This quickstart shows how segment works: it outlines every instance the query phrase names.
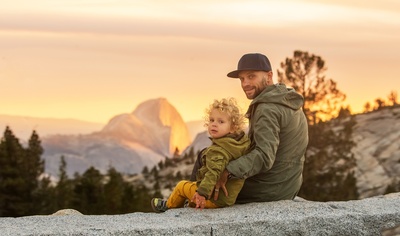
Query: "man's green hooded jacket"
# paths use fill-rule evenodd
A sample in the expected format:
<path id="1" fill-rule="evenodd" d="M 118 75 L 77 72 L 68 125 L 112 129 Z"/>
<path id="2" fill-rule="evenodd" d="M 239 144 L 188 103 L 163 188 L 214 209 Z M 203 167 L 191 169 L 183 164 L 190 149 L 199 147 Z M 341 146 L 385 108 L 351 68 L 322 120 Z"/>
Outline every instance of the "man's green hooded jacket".
<path id="1" fill-rule="evenodd" d="M 304 162 L 304 156 L 308 142 L 308 128 L 306 119 L 302 109 L 304 100 L 302 96 L 294 91 L 292 88 L 288 88 L 283 84 L 277 84 L 266 87 L 252 102 L 246 114 L 249 119 L 249 131 L 248 135 L 251 142 L 249 152 L 241 157 L 230 162 L 227 166 L 227 170 L 237 178 L 245 179 L 244 185 L 237 198 L 236 203 L 260 202 L 293 199 L 297 194 L 302 184 L 302 174 Z"/>

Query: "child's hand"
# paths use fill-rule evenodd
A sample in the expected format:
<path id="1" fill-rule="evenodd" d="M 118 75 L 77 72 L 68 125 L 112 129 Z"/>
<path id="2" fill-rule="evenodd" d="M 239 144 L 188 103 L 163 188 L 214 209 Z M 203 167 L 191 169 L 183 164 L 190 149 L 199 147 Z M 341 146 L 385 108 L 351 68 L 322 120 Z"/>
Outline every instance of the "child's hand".
<path id="1" fill-rule="evenodd" d="M 205 197 L 202 196 L 196 192 L 193 197 L 191 201 L 195 203 L 196 203 L 196 208 L 204 209 L 206 202 L 206 201 Z"/>

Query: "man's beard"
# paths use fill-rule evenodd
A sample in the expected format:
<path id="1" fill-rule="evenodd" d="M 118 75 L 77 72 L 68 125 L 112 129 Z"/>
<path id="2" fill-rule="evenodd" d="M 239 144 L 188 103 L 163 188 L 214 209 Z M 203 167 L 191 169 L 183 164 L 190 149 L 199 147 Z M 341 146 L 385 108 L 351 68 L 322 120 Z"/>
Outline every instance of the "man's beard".
<path id="1" fill-rule="evenodd" d="M 257 87 L 253 87 L 254 91 L 254 93 L 250 95 L 245 92 L 247 91 L 244 91 L 247 98 L 251 100 L 257 97 L 257 96 L 264 90 Z"/>
<path id="2" fill-rule="evenodd" d="M 248 87 L 244 88 L 243 89 L 245 93 L 247 98 L 251 100 L 252 99 L 256 98 L 268 85 L 266 77 L 263 77 L 261 82 L 261 86 L 257 87 L 258 86 L 253 86 L 249 88 L 255 89 L 254 90 L 254 91 L 253 95 L 248 95 L 245 90 L 248 88 Z"/>

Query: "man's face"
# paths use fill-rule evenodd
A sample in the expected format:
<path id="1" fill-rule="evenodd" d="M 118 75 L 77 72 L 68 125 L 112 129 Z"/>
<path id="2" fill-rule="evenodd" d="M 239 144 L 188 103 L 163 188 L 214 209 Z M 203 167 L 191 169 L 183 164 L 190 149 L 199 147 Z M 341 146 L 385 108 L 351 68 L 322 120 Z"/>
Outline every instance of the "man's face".
<path id="1" fill-rule="evenodd" d="M 267 72 L 265 71 L 241 71 L 239 74 L 239 80 L 240 78 L 242 88 L 246 95 L 248 99 L 253 99 L 259 95 L 267 86 L 272 84 L 272 71 Z"/>

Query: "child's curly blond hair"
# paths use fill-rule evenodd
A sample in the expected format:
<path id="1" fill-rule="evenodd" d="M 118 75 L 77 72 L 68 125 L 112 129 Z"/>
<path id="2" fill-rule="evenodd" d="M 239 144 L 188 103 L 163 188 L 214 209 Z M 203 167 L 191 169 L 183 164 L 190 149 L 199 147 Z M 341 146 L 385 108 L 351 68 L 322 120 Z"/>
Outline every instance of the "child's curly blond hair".
<path id="1" fill-rule="evenodd" d="M 219 111 L 227 113 L 230 118 L 232 129 L 234 133 L 235 134 L 239 134 L 244 131 L 245 127 L 245 118 L 240 109 L 235 98 L 223 98 L 220 100 L 215 99 L 213 103 L 210 104 L 209 108 L 206 109 L 205 114 L 205 122 L 204 126 L 208 128 L 209 122 L 209 116 L 212 110 L 214 109 L 218 109 Z"/>

